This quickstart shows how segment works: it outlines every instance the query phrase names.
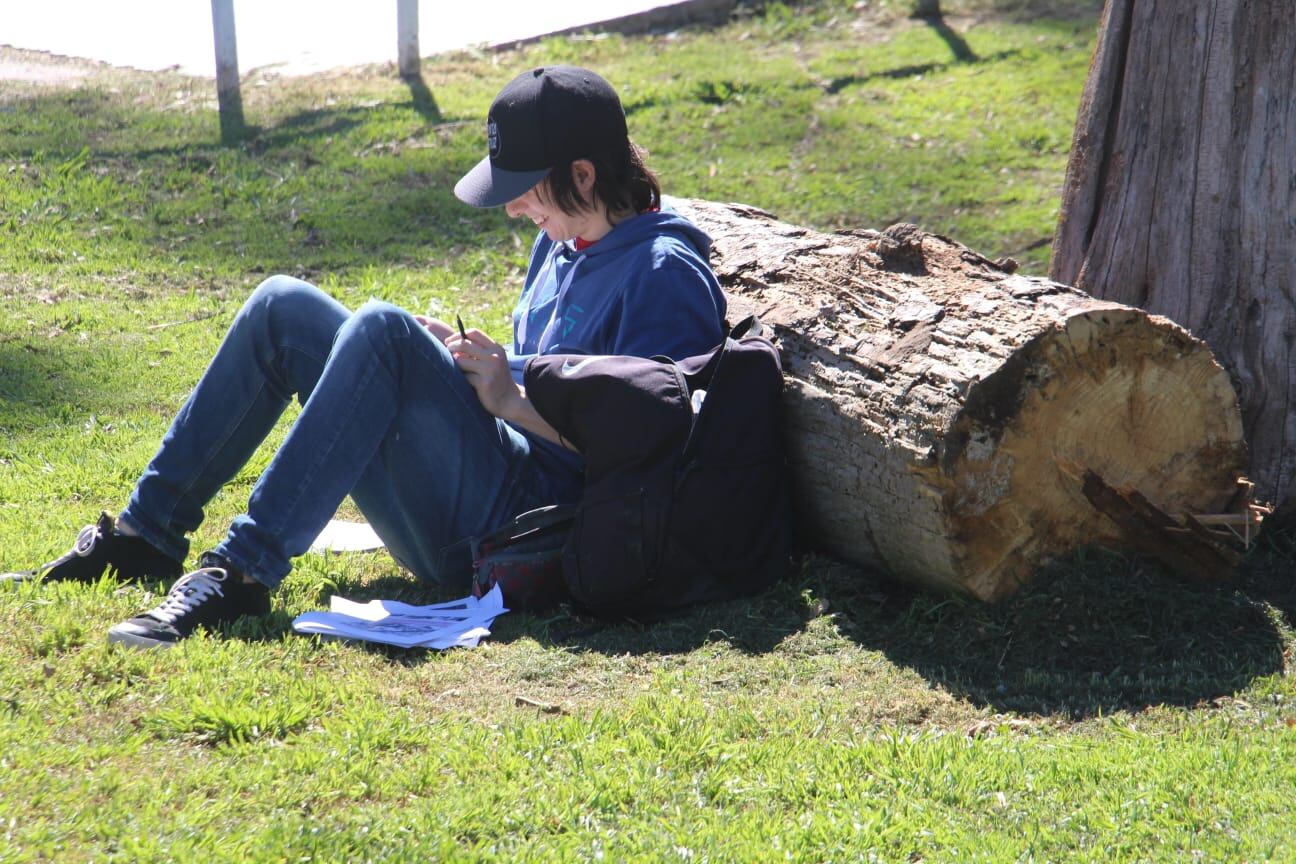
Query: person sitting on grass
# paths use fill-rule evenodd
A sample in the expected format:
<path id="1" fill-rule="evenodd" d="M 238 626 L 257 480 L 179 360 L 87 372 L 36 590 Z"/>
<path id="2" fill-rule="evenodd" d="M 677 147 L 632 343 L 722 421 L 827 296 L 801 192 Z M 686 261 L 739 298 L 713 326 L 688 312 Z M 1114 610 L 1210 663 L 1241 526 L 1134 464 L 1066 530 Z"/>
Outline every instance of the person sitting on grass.
<path id="1" fill-rule="evenodd" d="M 37 570 L 8 577 L 92 581 L 110 571 L 127 580 L 179 578 L 160 605 L 109 629 L 109 641 L 137 647 L 169 646 L 195 632 L 269 612 L 270 596 L 349 494 L 399 563 L 421 579 L 465 589 L 470 584 L 469 540 L 538 505 L 575 503 L 582 488 L 582 460 L 535 411 L 520 384 L 527 357 L 548 353 L 689 357 L 709 350 L 724 339 L 725 299 L 707 262 L 710 240 L 699 228 L 662 205 L 660 186 L 629 138 L 619 97 L 605 79 L 583 68 L 557 66 L 528 70 L 507 84 L 489 107 L 486 156 L 455 186 L 456 197 L 475 207 L 503 206 L 510 217 L 530 219 L 538 228 L 523 289 L 513 312 L 513 340 L 508 350 L 477 329 L 465 331 L 373 299 L 353 313 L 311 284 L 281 275 L 265 280 L 242 306 L 216 355 L 175 419 L 122 510 L 82 529 L 71 552 Z M 200 525 L 204 507 L 252 456 L 295 394 L 303 409 L 222 541 L 198 558 L 198 568 L 181 577 L 190 533 Z"/>

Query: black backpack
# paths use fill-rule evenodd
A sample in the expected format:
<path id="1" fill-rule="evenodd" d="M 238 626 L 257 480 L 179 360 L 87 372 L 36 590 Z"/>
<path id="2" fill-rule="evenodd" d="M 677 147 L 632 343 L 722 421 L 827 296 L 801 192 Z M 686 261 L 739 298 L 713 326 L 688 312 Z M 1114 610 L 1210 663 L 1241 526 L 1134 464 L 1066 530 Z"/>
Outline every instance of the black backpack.
<path id="1" fill-rule="evenodd" d="M 790 568 L 791 526 L 781 420 L 783 378 L 778 354 L 755 317 L 746 319 L 712 352 L 676 362 L 664 357 L 540 355 L 527 363 L 524 381 L 528 396 L 542 417 L 586 457 L 586 485 L 562 554 L 562 576 L 573 601 L 598 615 L 644 619 L 690 605 L 755 593 L 786 574 Z"/>

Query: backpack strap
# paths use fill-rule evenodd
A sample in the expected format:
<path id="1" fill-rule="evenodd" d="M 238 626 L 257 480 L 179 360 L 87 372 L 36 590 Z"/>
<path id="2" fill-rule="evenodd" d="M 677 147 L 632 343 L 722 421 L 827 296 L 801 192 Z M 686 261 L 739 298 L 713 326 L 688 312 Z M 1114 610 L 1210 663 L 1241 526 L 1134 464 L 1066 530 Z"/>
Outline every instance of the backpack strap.
<path id="1" fill-rule="evenodd" d="M 768 339 L 768 328 L 754 315 L 749 315 L 732 328 L 728 337 L 736 341 L 749 337 Z"/>
<path id="2" fill-rule="evenodd" d="M 753 337 L 767 339 L 767 329 L 755 315 L 749 315 L 732 328 L 727 338 L 713 353 L 709 361 L 698 373 L 713 385 L 718 379 L 725 358 L 741 339 Z M 699 430 L 703 420 L 704 412 L 699 411 L 693 418 L 689 434 L 679 460 L 679 465 L 683 466 L 686 474 L 690 468 L 700 435 Z"/>
<path id="3" fill-rule="evenodd" d="M 480 538 L 474 538 L 474 547 L 484 543 L 496 543 L 507 540 L 514 540 L 571 521 L 575 510 L 575 506 L 548 505 L 522 513 Z"/>

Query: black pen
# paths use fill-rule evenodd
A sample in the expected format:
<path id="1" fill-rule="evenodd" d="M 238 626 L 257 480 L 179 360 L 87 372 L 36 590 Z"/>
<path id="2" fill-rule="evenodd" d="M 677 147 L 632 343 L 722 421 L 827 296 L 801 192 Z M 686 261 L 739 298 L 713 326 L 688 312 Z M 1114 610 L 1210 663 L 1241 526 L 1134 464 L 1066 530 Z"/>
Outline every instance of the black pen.
<path id="1" fill-rule="evenodd" d="M 465 329 L 460 317 L 456 312 L 456 321 L 461 337 L 466 341 L 467 339 Z"/>

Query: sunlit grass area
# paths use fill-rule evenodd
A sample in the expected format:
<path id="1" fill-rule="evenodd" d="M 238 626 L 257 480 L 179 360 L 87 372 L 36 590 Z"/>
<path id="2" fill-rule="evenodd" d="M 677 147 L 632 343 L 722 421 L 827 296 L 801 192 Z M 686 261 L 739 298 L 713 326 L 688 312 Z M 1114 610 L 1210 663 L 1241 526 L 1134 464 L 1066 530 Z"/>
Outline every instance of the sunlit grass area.
<path id="1" fill-rule="evenodd" d="M 1296 803 L 1296 697 L 1286 663 L 1293 646 L 1293 538 L 1271 532 L 1230 585 L 1188 586 L 1141 560 L 1088 549 L 1052 566 L 1000 606 L 904 590 L 877 574 L 808 554 L 794 578 L 749 601 L 721 604 L 651 626 L 593 621 L 562 607 L 545 614 L 507 613 L 479 649 L 440 653 L 388 650 L 292 635 L 290 619 L 333 595 L 436 601 L 384 554 L 305 556 L 276 597 L 273 615 L 151 655 L 108 647 L 105 629 L 155 601 L 161 585 L 20 585 L 0 592 L 0 860 L 1075 861 L 1293 860 L 1290 813 Z M 101 509 L 117 510 L 245 297 L 262 278 L 281 271 L 313 280 L 352 306 L 374 296 L 502 333 L 532 237 L 527 227 L 455 202 L 451 185 L 482 154 L 482 118 L 495 91 L 526 66 L 565 61 L 598 68 L 621 90 L 632 130 L 673 195 L 748 202 L 790 221 L 828 230 L 912 221 L 1039 274 L 1045 270 L 1074 117 L 1096 32 L 1100 2 L 945 2 L 943 20 L 909 19 L 906 3 L 826 2 L 741 8 L 726 26 L 637 36 L 559 37 L 505 52 L 466 51 L 425 60 L 422 93 L 382 66 L 295 79 L 249 77 L 243 89 L 249 136 L 222 147 L 211 81 L 107 70 L 73 86 L 6 85 L 0 93 L 0 569 L 24 568 L 61 554 Z M 274 439 L 210 507 L 196 550 L 220 538 L 273 451 Z"/>

